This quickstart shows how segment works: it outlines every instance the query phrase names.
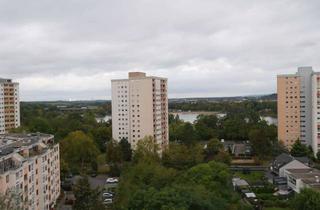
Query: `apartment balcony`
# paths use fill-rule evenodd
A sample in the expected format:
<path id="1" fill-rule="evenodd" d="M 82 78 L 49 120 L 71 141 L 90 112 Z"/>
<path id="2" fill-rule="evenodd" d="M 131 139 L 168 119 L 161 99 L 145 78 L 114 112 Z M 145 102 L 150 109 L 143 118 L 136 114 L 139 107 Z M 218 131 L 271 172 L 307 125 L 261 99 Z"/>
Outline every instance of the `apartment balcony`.
<path id="1" fill-rule="evenodd" d="M 22 167 L 22 163 L 15 163 L 14 161 L 10 160 L 5 160 L 1 162 L 0 163 L 0 175 L 5 173 L 9 171 L 14 171 L 21 167 Z"/>

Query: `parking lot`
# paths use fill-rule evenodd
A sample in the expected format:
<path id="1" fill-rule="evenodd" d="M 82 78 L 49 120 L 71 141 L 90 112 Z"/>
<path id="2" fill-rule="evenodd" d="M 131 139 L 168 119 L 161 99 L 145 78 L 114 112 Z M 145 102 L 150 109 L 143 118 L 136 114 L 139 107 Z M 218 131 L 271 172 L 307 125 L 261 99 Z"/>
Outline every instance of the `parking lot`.
<path id="1" fill-rule="evenodd" d="M 104 189 L 103 192 L 112 191 L 117 187 L 117 184 L 106 184 L 106 181 L 108 177 L 107 175 L 99 175 L 95 177 L 88 177 L 89 182 L 92 189 L 101 188 L 99 189 Z M 70 205 L 66 205 L 64 204 L 65 198 L 62 198 L 60 202 L 59 201 L 58 209 L 63 210 L 68 210 L 72 209 Z M 71 182 L 74 184 L 76 184 L 77 180 L 81 178 L 81 177 L 77 175 L 73 177 L 72 176 Z"/>

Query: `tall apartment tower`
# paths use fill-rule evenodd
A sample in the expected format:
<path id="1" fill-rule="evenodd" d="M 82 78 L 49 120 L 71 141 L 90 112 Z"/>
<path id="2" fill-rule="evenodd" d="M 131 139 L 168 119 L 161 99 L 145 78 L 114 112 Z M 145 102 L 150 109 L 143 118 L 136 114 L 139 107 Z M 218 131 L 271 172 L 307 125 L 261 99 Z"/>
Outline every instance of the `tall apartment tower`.
<path id="1" fill-rule="evenodd" d="M 129 72 L 129 79 L 122 79 L 112 80 L 112 123 L 113 139 L 119 141 L 124 138 L 130 143 L 133 149 L 136 147 L 137 142 L 147 136 L 152 136 L 160 148 L 161 153 L 168 144 L 168 107 L 167 84 L 167 78 L 148 76 L 144 73 L 140 72 Z"/>
<path id="2" fill-rule="evenodd" d="M 284 145 L 290 149 L 294 142 L 298 139 L 304 144 L 312 147 L 315 154 L 317 153 L 320 148 L 320 73 L 313 72 L 312 67 L 299 67 L 296 74 L 278 75 L 277 79 L 278 109 L 278 139 L 284 143 Z"/>
<path id="3" fill-rule="evenodd" d="M 8 133 L 9 130 L 20 126 L 20 111 L 19 90 L 19 83 L 14 82 L 13 83 L 11 79 L 4 79 L 0 78 L 0 134 L 3 134 Z"/>

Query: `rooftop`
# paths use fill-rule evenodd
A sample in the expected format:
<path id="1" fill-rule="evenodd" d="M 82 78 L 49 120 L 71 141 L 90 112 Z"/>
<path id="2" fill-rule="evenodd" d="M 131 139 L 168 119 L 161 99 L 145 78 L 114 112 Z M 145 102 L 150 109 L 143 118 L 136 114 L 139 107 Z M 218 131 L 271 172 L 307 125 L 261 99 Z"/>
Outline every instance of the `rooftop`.
<path id="1" fill-rule="evenodd" d="M 45 140 L 53 139 L 53 135 L 48 134 L 36 133 L 33 133 L 29 134 L 8 134 L 0 135 L 0 157 L 5 156 L 9 154 L 22 147 L 27 147 L 41 142 Z"/>
<path id="2" fill-rule="evenodd" d="M 142 72 L 129 72 L 128 75 L 128 79 L 113 79 L 110 81 L 124 81 L 133 80 L 138 79 L 136 80 L 145 79 L 156 79 L 167 80 L 167 78 L 154 76 L 147 76 L 146 73 Z"/>
<path id="3" fill-rule="evenodd" d="M 299 179 L 308 179 L 312 178 L 311 179 L 315 178 L 320 177 L 320 171 L 316 169 L 310 168 L 308 169 L 287 169 L 288 173 L 289 171 L 290 173 L 294 178 Z"/>

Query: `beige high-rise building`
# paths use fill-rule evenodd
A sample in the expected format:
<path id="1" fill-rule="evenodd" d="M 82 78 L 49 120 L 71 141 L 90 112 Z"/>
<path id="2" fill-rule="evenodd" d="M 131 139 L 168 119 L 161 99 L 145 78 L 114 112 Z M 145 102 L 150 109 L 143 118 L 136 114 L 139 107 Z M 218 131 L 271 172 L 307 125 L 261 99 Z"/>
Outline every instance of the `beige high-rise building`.
<path id="1" fill-rule="evenodd" d="M 296 74 L 278 75 L 277 80 L 277 86 L 278 102 L 277 106 L 278 110 L 278 139 L 281 141 L 290 149 L 298 138 L 301 142 L 301 143 L 312 147 L 314 154 L 318 152 L 320 148 L 320 73 L 312 71 L 312 67 L 299 67 Z"/>
<path id="2" fill-rule="evenodd" d="M 14 82 L 13 83 L 11 79 L 4 79 L 0 78 L 0 134 L 5 134 L 6 132 L 7 134 L 10 129 L 16 128 L 20 126 L 20 111 L 19 90 L 19 83 Z"/>
<path id="3" fill-rule="evenodd" d="M 36 133 L 34 134 L 18 134 L 0 135 L 0 194 L 9 196 L 13 198 L 16 203 L 24 209 L 29 210 L 48 210 L 52 208 L 60 194 L 60 168 L 59 145 L 55 143 L 53 135 Z"/>
<path id="4" fill-rule="evenodd" d="M 296 75 L 279 75 L 277 79 L 277 99 L 278 107 L 277 105 L 278 113 L 278 139 L 283 142 L 286 147 L 291 148 L 292 144 L 298 139 L 300 139 L 300 78 Z"/>
<path id="5" fill-rule="evenodd" d="M 130 143 L 133 149 L 136 147 L 137 142 L 147 136 L 152 136 L 160 147 L 160 153 L 166 147 L 168 146 L 168 107 L 167 84 L 167 78 L 148 76 L 144 73 L 140 72 L 129 72 L 129 79 L 122 79 L 112 80 L 112 123 L 113 137 L 117 142 L 124 138 Z"/>

